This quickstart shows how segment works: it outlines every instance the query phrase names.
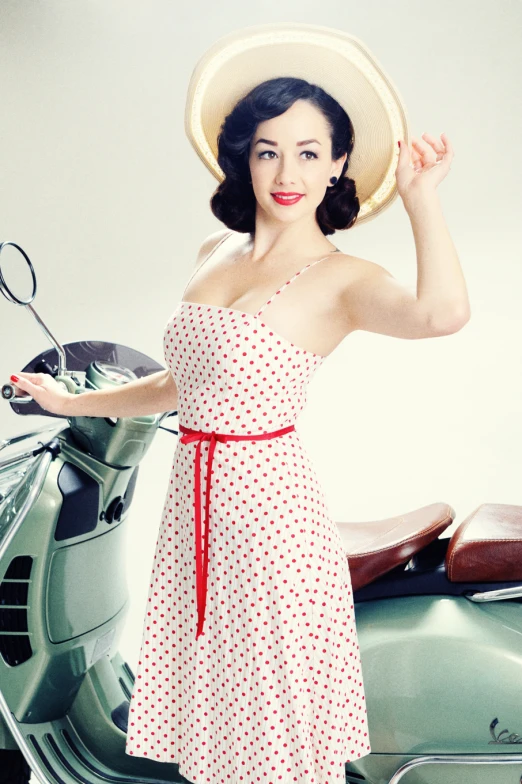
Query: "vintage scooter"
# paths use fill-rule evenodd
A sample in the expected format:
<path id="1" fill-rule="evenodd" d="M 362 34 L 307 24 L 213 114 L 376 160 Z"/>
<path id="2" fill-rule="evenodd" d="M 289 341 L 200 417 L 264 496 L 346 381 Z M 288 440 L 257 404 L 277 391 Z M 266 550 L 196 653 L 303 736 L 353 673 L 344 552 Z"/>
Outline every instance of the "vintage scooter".
<path id="1" fill-rule="evenodd" d="M 124 784 L 186 781 L 175 764 L 124 754 L 133 673 L 117 649 L 128 608 L 123 542 L 140 464 L 158 428 L 172 432 L 161 423 L 176 412 L 137 417 L 56 417 L 26 395 L 15 396 L 15 387 L 6 383 L 0 392 L 16 414 L 55 417 L 52 427 L 28 431 L 0 442 L 0 782 L 54 784 Z M 454 508 L 440 501 L 394 518 L 369 522 L 338 522 L 350 568 L 365 687 L 372 753 L 346 764 L 346 782 L 360 784 L 522 784 L 522 507 L 487 503 L 474 510 L 448 538 L 439 536 L 454 520 Z M 36 290 L 35 272 L 27 255 L 16 243 L 0 244 L 0 290 L 9 301 L 28 308 L 54 347 L 37 355 L 22 370 L 50 374 L 73 394 L 124 383 L 165 368 L 129 347 L 102 341 L 82 341 L 61 346 L 31 306 Z M 32 293 L 22 299 L 5 272 L 10 263 L 12 279 L 27 265 L 32 279 Z M 1 316 L 4 339 L 14 340 L 17 332 L 7 333 L 8 316 Z"/>

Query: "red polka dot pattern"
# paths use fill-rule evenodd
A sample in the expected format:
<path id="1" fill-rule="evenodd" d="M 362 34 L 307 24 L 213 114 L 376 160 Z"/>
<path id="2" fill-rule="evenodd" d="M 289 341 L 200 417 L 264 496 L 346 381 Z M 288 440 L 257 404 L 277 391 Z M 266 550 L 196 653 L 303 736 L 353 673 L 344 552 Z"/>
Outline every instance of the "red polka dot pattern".
<path id="1" fill-rule="evenodd" d="M 177 443 L 156 546 L 136 677 L 130 704 L 126 754 L 179 764 L 179 773 L 195 784 L 345 784 L 345 763 L 371 753 L 350 573 L 340 534 L 328 511 L 324 493 L 296 429 L 273 439 L 216 443 L 211 479 L 208 589 L 204 633 L 196 640 L 197 610 L 194 529 L 194 444 Z M 181 301 L 166 325 L 164 336 L 165 356 L 179 390 L 179 422 L 190 428 L 221 433 L 250 434 L 273 431 L 295 422 L 306 401 L 307 386 L 324 357 L 293 345 L 253 315 L 232 309 Z M 209 441 L 201 446 L 201 498 L 205 500 L 205 479 Z"/>

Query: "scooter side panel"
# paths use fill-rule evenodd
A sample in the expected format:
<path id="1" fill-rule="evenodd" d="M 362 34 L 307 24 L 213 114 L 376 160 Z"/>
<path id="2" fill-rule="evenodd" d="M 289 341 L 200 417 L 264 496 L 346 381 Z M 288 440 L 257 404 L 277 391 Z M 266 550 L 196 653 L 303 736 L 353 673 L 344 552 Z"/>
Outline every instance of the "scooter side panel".
<path id="1" fill-rule="evenodd" d="M 361 650 L 372 751 L 378 754 L 487 753 L 522 753 L 522 746 L 514 741 L 506 742 L 506 734 L 515 733 L 522 738 L 522 640 L 519 629 L 522 604 L 504 601 L 501 613 L 487 605 L 472 602 L 463 596 L 419 595 L 356 603 L 356 621 Z M 509 731 L 499 739 L 499 731 L 505 728 Z"/>
<path id="2" fill-rule="evenodd" d="M 100 626 L 115 616 L 124 607 L 128 595 L 124 559 L 124 525 L 119 525 L 105 533 L 85 541 L 55 550 L 50 560 L 46 599 L 47 627 L 50 641 L 54 643 L 64 642 Z M 111 574 L 110 589 L 104 577 Z"/>

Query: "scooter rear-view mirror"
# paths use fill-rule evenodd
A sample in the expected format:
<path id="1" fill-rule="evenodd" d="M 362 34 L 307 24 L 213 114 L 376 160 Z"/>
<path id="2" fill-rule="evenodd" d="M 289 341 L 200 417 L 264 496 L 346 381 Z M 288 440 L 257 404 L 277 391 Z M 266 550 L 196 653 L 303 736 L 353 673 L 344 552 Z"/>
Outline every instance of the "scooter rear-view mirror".
<path id="1" fill-rule="evenodd" d="M 37 288 L 35 271 L 30 259 L 25 251 L 16 243 L 10 241 L 0 242 L 0 292 L 11 302 L 28 308 L 39 325 L 58 353 L 58 364 L 57 375 L 62 376 L 67 375 L 66 366 L 66 355 L 63 347 L 54 337 L 34 309 L 31 304 L 36 294 Z M 27 395 L 23 397 L 17 397 L 16 402 L 31 402 L 33 398 Z M 32 291 L 29 295 L 30 288 L 28 270 L 32 281 Z"/>

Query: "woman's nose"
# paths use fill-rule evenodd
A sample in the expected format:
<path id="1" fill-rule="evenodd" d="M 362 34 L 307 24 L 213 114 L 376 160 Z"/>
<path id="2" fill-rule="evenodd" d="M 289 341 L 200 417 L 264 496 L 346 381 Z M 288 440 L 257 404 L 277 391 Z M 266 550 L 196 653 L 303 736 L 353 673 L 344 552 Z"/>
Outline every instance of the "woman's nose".
<path id="1" fill-rule="evenodd" d="M 286 164 L 282 163 L 280 167 L 277 176 L 277 182 L 281 185 L 285 185 L 294 184 L 296 180 L 296 175 L 294 170 L 292 164 Z"/>

